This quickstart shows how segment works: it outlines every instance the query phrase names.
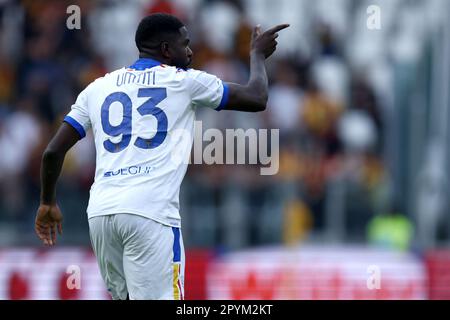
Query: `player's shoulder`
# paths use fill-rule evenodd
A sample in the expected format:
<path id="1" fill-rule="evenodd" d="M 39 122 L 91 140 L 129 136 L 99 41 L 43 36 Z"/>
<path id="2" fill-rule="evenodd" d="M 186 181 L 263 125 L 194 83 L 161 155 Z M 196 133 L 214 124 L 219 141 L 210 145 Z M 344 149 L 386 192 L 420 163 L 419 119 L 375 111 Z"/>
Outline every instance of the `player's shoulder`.
<path id="1" fill-rule="evenodd" d="M 204 82 L 209 82 L 213 80 L 216 80 L 217 78 L 216 76 L 205 71 L 196 69 L 188 69 L 184 71 L 186 73 L 186 77 L 191 81 L 203 83 Z"/>
<path id="2" fill-rule="evenodd" d="M 155 67 L 155 71 L 159 74 L 165 77 L 171 81 L 191 82 L 192 81 L 202 77 L 203 76 L 208 74 L 203 71 L 191 68 L 179 68 L 179 67 L 162 64 L 159 66 Z"/>
<path id="3" fill-rule="evenodd" d="M 194 77 L 198 76 L 202 74 L 208 74 L 205 71 L 192 68 L 188 68 L 190 69 L 185 69 L 184 72 L 186 72 L 188 76 Z"/>
<path id="4" fill-rule="evenodd" d="M 107 73 L 103 76 L 96 79 L 91 83 L 93 86 L 97 85 L 101 85 L 102 83 L 116 79 L 119 74 L 126 72 L 126 68 L 124 67 L 122 67 L 122 68 L 111 71 Z"/>
<path id="5" fill-rule="evenodd" d="M 160 71 L 169 73 L 173 73 L 179 75 L 183 75 L 185 76 L 191 74 L 191 72 L 193 69 L 184 68 L 180 68 L 178 67 L 165 64 L 162 64 L 154 68 L 158 71 Z"/>
<path id="6" fill-rule="evenodd" d="M 93 81 L 87 85 L 84 91 L 87 93 L 97 92 L 100 87 L 102 87 L 106 86 L 113 81 L 115 82 L 119 74 L 124 72 L 126 68 L 121 68 L 116 70 L 106 73 L 102 76 L 97 78 Z"/>

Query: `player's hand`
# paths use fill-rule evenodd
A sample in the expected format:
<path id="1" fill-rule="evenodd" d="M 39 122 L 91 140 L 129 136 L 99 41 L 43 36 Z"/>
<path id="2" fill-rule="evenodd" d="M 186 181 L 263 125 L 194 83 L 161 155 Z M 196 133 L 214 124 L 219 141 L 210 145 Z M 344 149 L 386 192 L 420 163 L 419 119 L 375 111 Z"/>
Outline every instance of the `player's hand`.
<path id="1" fill-rule="evenodd" d="M 59 234 L 62 235 L 62 223 L 63 217 L 59 208 L 56 204 L 51 205 L 41 204 L 37 211 L 35 222 L 35 232 L 45 245 L 51 246 L 56 244 L 56 230 L 58 229 Z"/>
<path id="2" fill-rule="evenodd" d="M 251 46 L 251 50 L 259 54 L 263 54 L 266 59 L 272 55 L 276 49 L 277 43 L 276 39 L 278 38 L 278 32 L 289 27 L 289 24 L 282 24 L 274 27 L 268 30 L 261 34 L 261 28 L 259 24 L 253 30 Z"/>

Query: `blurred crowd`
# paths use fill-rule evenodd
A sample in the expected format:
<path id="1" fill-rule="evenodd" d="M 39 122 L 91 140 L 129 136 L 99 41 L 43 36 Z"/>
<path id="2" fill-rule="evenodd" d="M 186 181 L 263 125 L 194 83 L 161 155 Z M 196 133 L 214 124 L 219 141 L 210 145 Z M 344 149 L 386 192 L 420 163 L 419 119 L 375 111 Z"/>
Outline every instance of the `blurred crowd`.
<path id="1" fill-rule="evenodd" d="M 270 82 L 270 96 L 267 111 L 259 114 L 246 114 L 200 110 L 198 116 L 204 128 L 271 128 L 280 130 L 279 174 L 272 176 L 260 176 L 258 165 L 191 165 L 182 188 L 181 207 L 186 245 L 233 248 L 273 243 L 295 244 L 301 241 L 366 241 L 406 249 L 414 231 L 412 217 L 408 217 L 392 182 L 392 168 L 389 161 L 393 92 L 392 73 L 395 59 L 419 59 L 411 54 L 415 46 L 404 39 L 405 46 L 390 53 L 380 53 L 380 33 L 374 38 L 367 37 L 365 1 L 321 1 L 183 0 L 121 1 L 1 0 L 0 8 L 0 234 L 16 237 L 16 244 L 32 239 L 32 223 L 39 198 L 39 178 L 40 158 L 46 145 L 79 93 L 93 80 L 111 70 L 132 64 L 137 56 L 134 40 L 134 31 L 141 17 L 152 12 L 166 12 L 178 15 L 187 25 L 191 36 L 195 68 L 215 74 L 225 81 L 246 83 L 249 73 L 249 46 L 253 25 L 261 22 L 266 29 L 279 22 L 291 23 L 291 29 L 280 35 L 279 51 L 267 63 Z M 95 154 L 92 137 L 87 136 L 68 154 L 58 188 L 58 199 L 65 215 L 65 232 L 63 243 L 88 243 L 88 234 L 85 210 L 95 167 Z M 75 3 L 81 8 L 81 29 L 68 30 L 66 7 Z M 384 20 L 385 35 L 395 29 L 392 42 L 402 39 L 402 27 L 391 18 Z M 391 222 L 386 229 L 379 217 L 389 217 L 393 211 L 402 221 L 397 229 Z"/>

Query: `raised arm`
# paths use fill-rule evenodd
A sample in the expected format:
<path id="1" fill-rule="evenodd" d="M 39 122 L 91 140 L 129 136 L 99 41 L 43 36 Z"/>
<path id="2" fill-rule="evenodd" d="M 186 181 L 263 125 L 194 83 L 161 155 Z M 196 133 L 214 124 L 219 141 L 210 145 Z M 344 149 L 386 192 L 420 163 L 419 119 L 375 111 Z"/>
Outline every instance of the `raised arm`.
<path id="1" fill-rule="evenodd" d="M 261 34 L 259 25 L 255 27 L 252 36 L 250 59 L 250 77 L 249 81 L 246 85 L 242 85 L 231 83 L 227 83 L 229 90 L 229 96 L 228 103 L 225 105 L 224 110 L 232 110 L 248 112 L 257 112 L 265 110 L 268 98 L 268 80 L 265 65 L 265 60 L 273 54 L 276 49 L 277 43 L 278 32 L 288 27 L 288 24 L 283 24 L 274 27 Z"/>
<path id="2" fill-rule="evenodd" d="M 37 211 L 35 223 L 35 230 L 38 236 L 45 245 L 52 245 L 56 243 L 56 228 L 61 235 L 62 233 L 62 215 L 59 208 L 56 203 L 56 184 L 59 177 L 65 156 L 67 152 L 80 138 L 79 133 L 71 126 L 64 122 L 47 147 L 42 156 L 41 175 L 41 194 L 40 205 Z"/>

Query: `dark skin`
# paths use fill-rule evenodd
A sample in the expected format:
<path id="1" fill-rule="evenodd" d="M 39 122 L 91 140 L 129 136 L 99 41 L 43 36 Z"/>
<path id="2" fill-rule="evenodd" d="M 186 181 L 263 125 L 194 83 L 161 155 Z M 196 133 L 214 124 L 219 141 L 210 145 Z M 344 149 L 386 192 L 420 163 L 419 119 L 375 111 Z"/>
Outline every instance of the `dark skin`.
<path id="1" fill-rule="evenodd" d="M 43 153 L 41 171 L 41 194 L 40 205 L 37 211 L 35 222 L 35 231 L 43 243 L 50 246 L 56 244 L 56 233 L 62 234 L 62 225 L 63 217 L 56 201 L 56 184 L 59 177 L 66 153 L 73 147 L 80 137 L 77 131 L 71 126 L 64 122 Z M 233 110 L 247 112 L 258 112 L 265 111 L 268 97 L 268 81 L 264 62 L 276 51 L 278 32 L 290 26 L 286 23 L 274 27 L 262 33 L 259 25 L 255 28 L 252 35 L 250 58 L 250 79 L 246 85 L 227 83 L 229 90 L 229 98 L 224 110 Z M 192 63 L 193 53 L 189 46 L 189 39 L 187 29 L 183 26 L 179 31 L 179 35 L 166 37 L 166 39 L 147 44 L 140 50 L 140 58 L 152 58 L 165 64 L 185 69 Z"/>

